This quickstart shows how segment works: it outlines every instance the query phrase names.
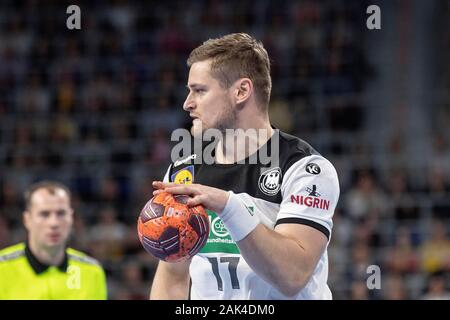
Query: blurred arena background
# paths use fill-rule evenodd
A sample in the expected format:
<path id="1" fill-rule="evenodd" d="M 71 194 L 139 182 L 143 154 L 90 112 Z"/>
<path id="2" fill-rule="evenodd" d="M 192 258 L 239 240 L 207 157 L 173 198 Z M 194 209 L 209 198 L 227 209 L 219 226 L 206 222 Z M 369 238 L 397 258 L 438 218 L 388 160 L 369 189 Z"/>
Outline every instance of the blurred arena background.
<path id="1" fill-rule="evenodd" d="M 271 114 L 275 125 L 308 141 L 335 165 L 340 177 L 341 193 L 329 250 L 330 264 L 329 284 L 336 299 L 418 299 L 434 297 L 450 298 L 450 26 L 450 1 L 397 0 L 393 1 L 243 1 L 208 0 L 202 1 L 27 1 L 7 0 L 0 3 L 0 248 L 25 239 L 21 222 L 22 192 L 28 184 L 41 179 L 54 179 L 67 183 L 74 193 L 76 220 L 71 246 L 89 253 L 102 262 L 107 272 L 110 299 L 146 299 L 157 262 L 142 249 L 136 234 L 136 220 L 141 208 L 151 196 L 151 180 L 163 177 L 170 155 L 170 134 L 173 129 L 186 126 L 188 120 L 181 107 L 186 94 L 187 69 L 185 61 L 191 49 L 207 39 L 232 32 L 247 32 L 263 41 L 272 59 L 273 92 L 271 102 Z M 81 9 L 82 30 L 66 29 L 66 7 L 76 3 Z M 368 290 L 366 267 L 373 264 L 381 266 L 382 290 Z M 381 30 L 368 30 L 366 8 L 373 3 L 381 7 Z"/>

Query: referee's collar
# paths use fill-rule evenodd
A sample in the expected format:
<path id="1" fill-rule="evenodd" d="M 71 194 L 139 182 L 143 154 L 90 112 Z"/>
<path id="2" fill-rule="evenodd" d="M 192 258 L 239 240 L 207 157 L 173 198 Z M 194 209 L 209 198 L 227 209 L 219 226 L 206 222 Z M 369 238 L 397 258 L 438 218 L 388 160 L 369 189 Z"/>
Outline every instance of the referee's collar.
<path id="1" fill-rule="evenodd" d="M 28 241 L 27 243 L 26 241 L 25 251 L 25 255 L 30 265 L 36 274 L 40 274 L 46 271 L 50 266 L 39 261 L 37 257 L 33 254 L 29 247 Z M 64 258 L 61 264 L 56 267 L 62 272 L 66 272 L 68 267 L 68 256 L 66 250 L 64 253 Z"/>

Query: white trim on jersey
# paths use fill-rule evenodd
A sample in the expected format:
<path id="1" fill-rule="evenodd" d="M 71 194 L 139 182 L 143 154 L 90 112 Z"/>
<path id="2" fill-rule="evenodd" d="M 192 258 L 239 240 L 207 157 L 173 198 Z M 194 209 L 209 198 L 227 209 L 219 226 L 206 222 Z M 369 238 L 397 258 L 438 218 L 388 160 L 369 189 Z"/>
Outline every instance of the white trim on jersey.
<path id="1" fill-rule="evenodd" d="M 168 183 L 170 182 L 169 175 L 172 165 L 169 165 L 169 166 L 164 176 L 163 181 L 163 182 Z"/>

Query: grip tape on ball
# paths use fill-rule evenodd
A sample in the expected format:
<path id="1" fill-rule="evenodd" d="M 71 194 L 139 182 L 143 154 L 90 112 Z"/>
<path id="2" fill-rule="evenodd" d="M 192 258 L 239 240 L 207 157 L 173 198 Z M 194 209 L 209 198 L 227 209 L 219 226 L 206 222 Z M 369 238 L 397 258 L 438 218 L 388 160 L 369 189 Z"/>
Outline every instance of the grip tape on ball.
<path id="1" fill-rule="evenodd" d="M 252 215 L 246 208 L 237 195 L 230 191 L 229 192 L 229 198 L 225 207 L 220 216 L 232 239 L 237 242 L 241 240 L 247 236 L 250 232 L 254 230 L 260 221 L 256 215 Z"/>

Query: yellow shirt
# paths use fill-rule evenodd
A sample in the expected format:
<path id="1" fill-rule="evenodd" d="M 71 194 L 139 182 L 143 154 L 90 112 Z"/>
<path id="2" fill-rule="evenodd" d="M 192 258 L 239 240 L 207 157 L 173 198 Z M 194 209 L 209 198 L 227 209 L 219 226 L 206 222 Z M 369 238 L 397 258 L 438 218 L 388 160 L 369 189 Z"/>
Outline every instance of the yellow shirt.
<path id="1" fill-rule="evenodd" d="M 0 300 L 10 299 L 11 300 L 48 300 L 52 299 L 63 300 L 103 300 L 107 298 L 107 294 L 106 279 L 104 271 L 99 262 L 83 253 L 70 248 L 66 249 L 65 257 L 63 263 L 59 266 L 47 266 L 38 261 L 25 243 L 20 243 L 4 249 L 0 251 Z"/>

